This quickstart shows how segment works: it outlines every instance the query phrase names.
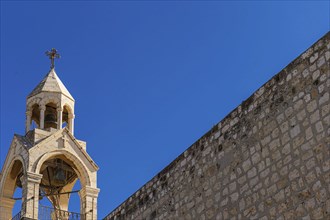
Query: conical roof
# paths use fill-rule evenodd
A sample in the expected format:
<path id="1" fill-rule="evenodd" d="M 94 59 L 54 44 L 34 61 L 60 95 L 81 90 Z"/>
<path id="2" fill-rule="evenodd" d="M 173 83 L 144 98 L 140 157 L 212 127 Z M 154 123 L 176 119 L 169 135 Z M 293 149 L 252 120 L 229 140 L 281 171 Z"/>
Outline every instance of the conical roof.
<path id="1" fill-rule="evenodd" d="M 48 74 L 45 77 L 33 90 L 28 96 L 28 98 L 42 92 L 48 92 L 61 93 L 71 99 L 74 100 L 74 99 L 69 92 L 57 75 L 53 67 Z"/>

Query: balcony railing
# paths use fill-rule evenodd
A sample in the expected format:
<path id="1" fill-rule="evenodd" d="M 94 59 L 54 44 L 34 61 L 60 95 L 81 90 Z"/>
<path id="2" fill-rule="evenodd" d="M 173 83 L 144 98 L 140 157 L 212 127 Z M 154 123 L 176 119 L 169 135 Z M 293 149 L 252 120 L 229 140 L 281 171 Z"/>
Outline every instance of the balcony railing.
<path id="1" fill-rule="evenodd" d="M 72 212 L 56 209 L 50 207 L 39 205 L 39 208 L 38 219 L 43 220 L 81 220 L 83 219 L 81 214 L 79 213 Z M 21 218 L 21 212 L 19 212 L 11 219 L 14 220 L 20 220 Z"/>
<path id="2" fill-rule="evenodd" d="M 80 220 L 82 219 L 82 215 L 78 213 L 72 212 L 56 209 L 50 207 L 39 205 L 39 218 L 37 219 L 50 220 Z"/>

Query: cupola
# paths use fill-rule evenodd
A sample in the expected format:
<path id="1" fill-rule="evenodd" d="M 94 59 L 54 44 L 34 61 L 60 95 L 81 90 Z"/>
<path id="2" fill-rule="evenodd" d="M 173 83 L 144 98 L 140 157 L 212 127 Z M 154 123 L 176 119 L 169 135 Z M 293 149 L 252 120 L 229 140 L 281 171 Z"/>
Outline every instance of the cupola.
<path id="1" fill-rule="evenodd" d="M 46 55 L 49 55 L 52 61 L 50 70 L 43 79 L 33 90 L 27 97 L 26 118 L 26 133 L 31 130 L 35 128 L 46 130 L 50 130 L 55 129 L 57 130 L 67 126 L 68 128 L 73 135 L 74 129 L 74 104 L 75 100 L 59 78 L 55 71 L 54 62 L 54 58 L 58 57 L 57 51 L 53 49 Z"/>

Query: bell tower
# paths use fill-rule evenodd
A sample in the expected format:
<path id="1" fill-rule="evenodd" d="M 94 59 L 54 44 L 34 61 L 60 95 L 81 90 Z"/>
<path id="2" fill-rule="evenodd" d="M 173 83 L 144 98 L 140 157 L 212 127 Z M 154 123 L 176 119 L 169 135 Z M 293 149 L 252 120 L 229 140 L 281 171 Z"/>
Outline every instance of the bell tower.
<path id="1" fill-rule="evenodd" d="M 12 210 L 16 199 L 22 199 L 22 205 L 21 210 L 14 219 L 69 219 L 72 214 L 68 209 L 69 202 L 73 187 L 79 178 L 81 189 L 79 190 L 80 202 L 80 213 L 75 213 L 80 219 L 93 220 L 97 220 L 97 199 L 99 191 L 96 180 L 98 167 L 86 151 L 86 142 L 79 140 L 74 137 L 74 106 L 75 100 L 61 81 L 55 71 L 54 59 L 59 57 L 57 50 L 53 49 L 45 54 L 51 59 L 51 68 L 44 78 L 33 90 L 27 97 L 26 110 L 25 135 L 21 135 L 15 134 L 10 147 L 0 175 L 0 220 L 5 220 L 12 219 L 13 215 Z M 46 212 L 44 211 L 45 207 L 39 207 L 39 199 L 46 198 L 51 202 L 52 207 L 47 208 Z M 22 198 L 12 198 L 17 187 L 22 188 Z M 50 216 L 41 216 L 45 213 Z"/>

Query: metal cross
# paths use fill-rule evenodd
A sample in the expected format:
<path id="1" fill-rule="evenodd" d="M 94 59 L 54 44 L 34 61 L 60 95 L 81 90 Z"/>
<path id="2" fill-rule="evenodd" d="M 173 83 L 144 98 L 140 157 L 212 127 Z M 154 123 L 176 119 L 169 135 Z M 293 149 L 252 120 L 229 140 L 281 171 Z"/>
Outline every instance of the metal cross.
<path id="1" fill-rule="evenodd" d="M 52 70 L 55 66 L 55 58 L 60 58 L 60 54 L 58 54 L 56 49 L 54 48 L 53 47 L 50 51 L 46 51 L 45 53 L 47 57 L 48 56 L 51 61 L 51 65 L 50 67 Z"/>

